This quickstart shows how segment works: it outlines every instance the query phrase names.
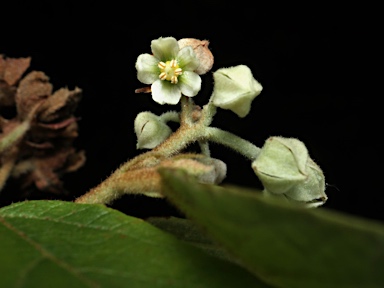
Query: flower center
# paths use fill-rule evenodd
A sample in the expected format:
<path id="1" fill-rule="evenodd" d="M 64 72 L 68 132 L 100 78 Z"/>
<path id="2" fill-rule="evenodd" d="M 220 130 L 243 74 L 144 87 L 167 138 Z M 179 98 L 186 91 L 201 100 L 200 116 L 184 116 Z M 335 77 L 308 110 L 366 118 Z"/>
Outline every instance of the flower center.
<path id="1" fill-rule="evenodd" d="M 178 76 L 182 74 L 182 70 L 175 59 L 170 60 L 172 61 L 160 62 L 158 64 L 159 69 L 160 67 L 160 73 L 159 77 L 161 80 L 165 80 L 169 81 L 173 84 L 177 84 L 178 82 Z"/>

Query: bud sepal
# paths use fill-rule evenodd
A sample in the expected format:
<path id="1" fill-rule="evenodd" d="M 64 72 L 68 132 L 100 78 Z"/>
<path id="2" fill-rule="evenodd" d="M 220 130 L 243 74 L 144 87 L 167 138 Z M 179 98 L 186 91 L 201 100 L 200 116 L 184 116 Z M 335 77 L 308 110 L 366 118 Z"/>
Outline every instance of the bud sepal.
<path id="1" fill-rule="evenodd" d="M 274 137 L 270 137 L 265 143 L 256 159 L 252 162 L 252 167 L 255 173 L 263 184 L 266 194 L 283 196 L 289 200 L 304 203 L 309 207 L 316 207 L 324 204 L 327 199 L 325 192 L 325 178 L 323 173 L 319 166 L 310 158 L 306 146 L 299 140 L 294 138 Z"/>
<path id="2" fill-rule="evenodd" d="M 228 68 L 222 68 L 213 73 L 214 83 L 214 87 L 212 95 L 212 100 L 214 105 L 223 109 L 231 110 L 232 111 L 242 118 L 246 116 L 250 111 L 253 99 L 260 94 L 263 89 L 261 85 L 253 76 L 250 68 L 245 65 L 239 65 Z"/>
<path id="3" fill-rule="evenodd" d="M 146 111 L 147 112 L 140 112 L 136 117 L 134 124 L 134 128 L 137 138 L 137 149 L 153 149 L 165 140 L 171 135 L 172 131 L 170 127 L 165 123 L 161 117 L 154 114 L 150 112 Z"/>

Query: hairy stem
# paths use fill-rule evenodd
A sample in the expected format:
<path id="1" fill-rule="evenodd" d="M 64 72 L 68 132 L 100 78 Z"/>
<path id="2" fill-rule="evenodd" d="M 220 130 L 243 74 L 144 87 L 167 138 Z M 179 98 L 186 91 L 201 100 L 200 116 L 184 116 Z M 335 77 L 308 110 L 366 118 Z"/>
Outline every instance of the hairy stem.
<path id="1" fill-rule="evenodd" d="M 260 148 L 256 146 L 250 142 L 232 133 L 213 127 L 206 127 L 205 130 L 207 140 L 221 144 L 230 148 L 247 158 L 251 160 L 255 160 L 260 152 Z"/>
<path id="2" fill-rule="evenodd" d="M 110 177 L 92 189 L 86 194 L 80 197 L 75 200 L 76 203 L 105 204 L 109 204 L 120 197 L 125 194 L 145 194 L 145 192 L 159 192 L 160 188 L 160 177 L 155 168 L 144 168 L 135 170 L 122 174 L 115 173 L 113 177 Z"/>
<path id="3" fill-rule="evenodd" d="M 179 123 L 180 121 L 180 116 L 179 112 L 173 111 L 169 111 L 164 113 L 159 116 L 163 121 L 168 122 L 172 121 L 173 122 Z"/>
<path id="4" fill-rule="evenodd" d="M 209 158 L 210 154 L 209 142 L 205 140 L 201 140 L 199 141 L 198 142 L 199 146 L 201 150 L 201 152 L 202 154 L 208 156 Z"/>
<path id="5" fill-rule="evenodd" d="M 104 181 L 84 195 L 75 200 L 76 203 L 102 203 L 106 204 L 110 203 L 124 194 L 133 193 L 159 192 L 159 186 L 160 180 L 157 170 L 161 163 L 180 152 L 192 143 L 197 141 L 202 149 L 202 153 L 209 156 L 210 154 L 208 141 L 212 141 L 226 146 L 236 151 L 248 159 L 253 160 L 258 156 L 260 149 L 252 143 L 237 136 L 229 132 L 217 128 L 209 127 L 216 112 L 216 107 L 210 103 L 201 108 L 193 103 L 192 99 L 183 96 L 181 100 L 182 109 L 180 115 L 180 127 L 166 140 L 152 150 L 137 156 L 122 165 Z M 170 111 L 170 114 L 165 114 L 164 118 L 172 119 L 177 115 Z"/>

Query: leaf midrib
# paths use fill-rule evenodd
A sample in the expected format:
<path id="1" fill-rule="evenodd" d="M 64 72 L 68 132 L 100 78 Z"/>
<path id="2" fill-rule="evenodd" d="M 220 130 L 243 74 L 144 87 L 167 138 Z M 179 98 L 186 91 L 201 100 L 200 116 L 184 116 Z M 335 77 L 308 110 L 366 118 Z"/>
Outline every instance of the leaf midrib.
<path id="1" fill-rule="evenodd" d="M 5 220 L 4 217 L 0 217 L 0 221 L 7 229 L 15 234 L 31 246 L 35 248 L 42 256 L 44 258 L 48 259 L 58 266 L 62 268 L 68 272 L 74 275 L 80 281 L 86 285 L 90 287 L 98 287 L 97 283 L 94 282 L 80 273 L 70 265 L 66 262 L 56 257 L 42 246 L 38 243 L 30 238 L 24 233 Z"/>

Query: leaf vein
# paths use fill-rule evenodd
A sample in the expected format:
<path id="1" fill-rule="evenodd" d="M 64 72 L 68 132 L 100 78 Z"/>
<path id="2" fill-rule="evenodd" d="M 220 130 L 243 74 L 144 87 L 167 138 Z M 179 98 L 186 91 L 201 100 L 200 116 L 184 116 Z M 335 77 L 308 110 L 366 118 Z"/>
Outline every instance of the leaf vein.
<path id="1" fill-rule="evenodd" d="M 18 280 L 15 285 L 15 287 L 24 287 L 25 285 L 24 281 L 28 274 L 29 273 L 33 270 L 33 268 L 37 266 L 44 258 L 42 255 L 41 257 L 34 259 L 28 263 L 26 265 L 20 272 L 19 275 Z"/>
<path id="2" fill-rule="evenodd" d="M 0 217 L 0 222 L 7 228 L 14 233 L 19 237 L 26 242 L 40 253 L 42 257 L 40 260 L 45 257 L 60 267 L 72 274 L 78 279 L 86 285 L 90 287 L 99 287 L 97 283 L 94 282 L 90 279 L 81 274 L 73 267 L 66 262 L 56 257 L 51 253 L 45 249 L 38 243 L 31 239 L 26 234 L 19 230 L 10 223 L 6 221 L 3 217 Z M 37 260 L 35 264 L 39 263 Z"/>
<path id="3" fill-rule="evenodd" d="M 87 223 L 84 223 L 85 226 L 92 225 L 92 223 L 93 223 L 98 220 L 105 216 L 106 215 L 110 213 L 106 211 L 103 211 L 103 213 L 101 213 L 92 219 Z"/>
<path id="4" fill-rule="evenodd" d="M 130 233 L 119 230 L 111 230 L 110 228 L 106 228 L 102 226 L 92 225 L 86 226 L 85 224 L 79 223 L 60 220 L 60 221 L 57 220 L 52 218 L 48 218 L 36 217 L 28 215 L 28 218 L 27 216 L 15 215 L 6 215 L 7 218 L 22 218 L 30 220 L 36 220 L 40 221 L 57 223 L 62 224 L 73 226 L 80 228 L 87 228 L 101 231 L 112 232 L 118 235 L 122 235 L 127 236 L 133 239 L 139 240 L 152 245 L 156 245 L 158 244 L 154 241 L 149 240 L 151 239 L 143 239 L 139 237 L 136 237 Z M 124 226 L 125 222 L 118 225 L 120 226 Z"/>

